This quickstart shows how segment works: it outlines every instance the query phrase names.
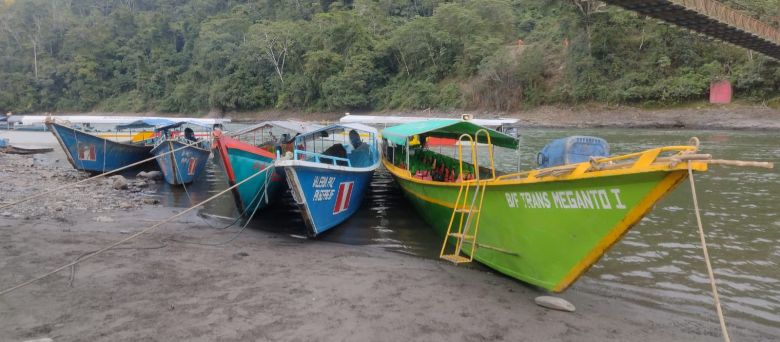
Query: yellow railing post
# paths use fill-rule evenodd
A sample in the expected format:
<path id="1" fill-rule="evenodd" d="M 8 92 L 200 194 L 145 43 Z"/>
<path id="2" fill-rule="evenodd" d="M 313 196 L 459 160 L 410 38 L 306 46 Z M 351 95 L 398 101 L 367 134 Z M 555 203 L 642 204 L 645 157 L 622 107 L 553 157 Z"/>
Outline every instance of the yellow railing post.
<path id="1" fill-rule="evenodd" d="M 474 140 L 474 144 L 480 143 L 478 138 L 480 133 L 484 132 L 486 139 L 488 147 L 489 156 L 491 168 L 491 174 L 492 176 L 490 180 L 494 180 L 496 177 L 495 163 L 494 162 L 493 147 L 490 135 L 488 131 L 484 129 L 480 129 L 475 133 Z M 476 164 L 475 167 L 479 167 Z"/>

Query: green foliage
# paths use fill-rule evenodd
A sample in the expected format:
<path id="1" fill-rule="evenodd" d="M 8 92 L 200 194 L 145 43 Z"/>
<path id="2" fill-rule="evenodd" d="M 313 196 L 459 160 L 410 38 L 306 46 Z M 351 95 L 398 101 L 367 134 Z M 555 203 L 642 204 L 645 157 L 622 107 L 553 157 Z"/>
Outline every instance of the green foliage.
<path id="1" fill-rule="evenodd" d="M 362 55 L 352 58 L 347 66 L 339 73 L 326 79 L 322 84 L 322 93 L 325 108 L 329 110 L 346 109 L 363 109 L 370 108 L 370 93 L 381 80 L 381 75 L 376 69 L 370 56 Z"/>
<path id="2" fill-rule="evenodd" d="M 780 62 L 697 36 L 610 6 L 586 14 L 567 0 L 353 0 L 260 1 L 185 0 L 103 1 L 25 0 L 0 4 L 0 111 L 132 111 L 197 112 L 278 108 L 296 110 L 404 109 L 408 110 L 470 108 L 507 111 L 548 103 L 598 102 L 672 104 L 706 99 L 711 81 L 732 79 L 738 98 L 774 104 L 780 93 Z M 753 16 L 777 26 L 780 9 L 776 0 L 727 0 L 729 4 L 746 9 Z"/>

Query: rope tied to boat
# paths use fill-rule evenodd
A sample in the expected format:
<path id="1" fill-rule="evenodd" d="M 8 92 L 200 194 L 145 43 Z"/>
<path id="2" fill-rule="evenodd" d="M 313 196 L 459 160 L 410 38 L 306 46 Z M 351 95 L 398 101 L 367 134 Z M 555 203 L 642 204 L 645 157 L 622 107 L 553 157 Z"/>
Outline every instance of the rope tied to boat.
<path id="1" fill-rule="evenodd" d="M 254 209 L 240 229 L 236 234 L 229 239 L 218 243 L 206 243 L 185 241 L 169 238 L 162 240 L 165 241 L 171 241 L 179 243 L 207 246 L 220 246 L 232 242 L 243 232 L 254 217 L 259 208 L 259 203 L 265 198 L 266 203 L 270 203 L 267 196 L 267 190 L 268 186 L 271 181 L 272 176 L 267 175 L 264 182 L 263 187 L 264 191 L 258 191 L 250 202 L 234 221 L 230 225 L 223 227 L 214 227 L 204 220 L 205 223 L 211 227 L 219 230 L 228 228 L 235 224 L 240 218 L 248 212 L 248 210 L 257 199 L 258 205 L 254 207 Z M 266 172 L 272 175 L 275 171 L 275 164 L 271 164 L 259 172 Z"/>
<path id="2" fill-rule="evenodd" d="M 39 281 L 57 273 L 101 254 L 105 252 L 143 235 L 157 228 L 162 225 L 171 221 L 217 198 L 231 190 L 245 183 L 272 168 L 272 164 L 257 172 L 243 180 L 212 196 L 207 199 L 168 218 L 116 242 L 93 253 L 59 267 L 51 271 L 39 276 L 6 289 L 0 291 L 0 297 L 11 292 Z"/>
<path id="3" fill-rule="evenodd" d="M 159 158 L 166 155 L 162 154 L 161 155 L 155 156 L 106 172 L 75 182 L 71 183 L 27 197 L 8 203 L 0 205 L 0 209 L 3 209 L 38 198 L 56 192 L 96 179 L 128 169 L 148 162 Z M 186 145 L 174 150 L 176 151 L 187 148 L 195 144 L 186 144 Z"/>
<path id="4" fill-rule="evenodd" d="M 727 328 L 719 296 L 715 277 L 709 255 L 706 242 L 697 196 L 693 172 L 692 160 L 687 160 L 689 180 L 691 187 L 693 201 L 700 239 L 706 265 L 712 290 L 712 293 L 724 340 L 724 341 L 729 342 L 731 341 Z"/>

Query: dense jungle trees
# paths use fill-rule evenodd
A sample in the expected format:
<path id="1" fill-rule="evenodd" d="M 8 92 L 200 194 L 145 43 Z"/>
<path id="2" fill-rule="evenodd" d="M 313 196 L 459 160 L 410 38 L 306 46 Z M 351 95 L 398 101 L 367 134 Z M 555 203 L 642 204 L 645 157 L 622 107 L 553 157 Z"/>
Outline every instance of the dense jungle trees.
<path id="1" fill-rule="evenodd" d="M 19 112 L 85 110 L 191 112 L 278 109 L 325 111 L 403 109 L 407 110 L 464 108 L 509 111 L 542 104 L 593 102 L 666 105 L 706 99 L 710 82 L 725 78 L 733 80 L 738 97 L 753 101 L 775 100 L 780 92 L 780 64 L 769 58 L 694 35 L 620 9 L 579 0 L 399 0 L 312 1 L 296 0 L 4 0 L 0 5 L 0 110 Z M 777 25 L 780 14 L 779 0 L 733 1 L 729 3 L 749 9 L 755 17 Z"/>

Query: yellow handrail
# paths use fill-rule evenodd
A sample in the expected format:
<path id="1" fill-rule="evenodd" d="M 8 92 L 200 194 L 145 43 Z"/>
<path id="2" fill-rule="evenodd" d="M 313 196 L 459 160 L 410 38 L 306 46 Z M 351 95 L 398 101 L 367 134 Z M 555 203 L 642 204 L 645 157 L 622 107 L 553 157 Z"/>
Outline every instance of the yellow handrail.
<path id="1" fill-rule="evenodd" d="M 478 171 L 478 164 L 477 157 L 475 149 L 475 141 L 470 135 L 466 134 L 462 134 L 458 139 L 459 163 L 459 172 L 460 170 L 459 176 L 464 182 L 463 175 L 463 144 L 459 143 L 462 142 L 464 137 L 467 138 L 470 144 L 473 165 L 475 166 L 475 171 Z M 478 182 L 479 178 L 479 172 L 475 172 L 475 178 Z"/>
<path id="2" fill-rule="evenodd" d="M 489 132 L 484 129 L 480 129 L 475 133 L 474 138 L 474 146 L 478 141 L 479 133 L 484 132 L 486 137 L 489 155 L 491 170 L 492 176 L 490 180 L 496 179 L 496 173 L 494 161 L 493 148 Z M 475 167 L 478 174 L 479 165 L 475 163 Z"/>
<path id="3" fill-rule="evenodd" d="M 600 164 L 604 164 L 633 159 L 637 160 L 631 165 L 627 165 L 627 168 L 635 167 L 639 161 L 643 161 L 649 165 L 656 161 L 658 157 L 661 153 L 670 152 L 678 152 L 678 154 L 689 153 L 695 153 L 699 148 L 695 146 L 667 146 L 659 148 L 623 155 L 612 157 L 593 159 L 591 163 Z M 511 179 L 516 179 L 522 177 L 527 177 L 533 174 L 545 173 L 558 170 L 562 171 L 567 170 L 573 170 L 580 164 L 566 165 L 537 170 L 530 170 L 501 176 L 495 179 L 497 181 Z"/>

